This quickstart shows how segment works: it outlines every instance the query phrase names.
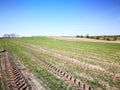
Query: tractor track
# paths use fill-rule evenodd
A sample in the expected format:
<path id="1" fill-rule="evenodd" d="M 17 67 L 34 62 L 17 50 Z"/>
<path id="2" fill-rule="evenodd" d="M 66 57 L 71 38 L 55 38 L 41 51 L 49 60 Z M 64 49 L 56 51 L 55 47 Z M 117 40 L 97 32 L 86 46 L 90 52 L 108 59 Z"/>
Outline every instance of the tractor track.
<path id="1" fill-rule="evenodd" d="M 69 74 L 68 72 L 61 70 L 62 69 L 55 66 L 55 65 L 47 61 L 40 59 L 39 59 L 35 56 L 30 53 L 26 52 L 23 53 L 29 56 L 35 60 L 39 63 L 41 64 L 50 72 L 64 81 L 67 81 L 67 83 L 72 84 L 74 87 L 75 85 L 76 90 L 93 90 L 93 88 L 92 87 L 88 85 L 83 83 L 78 79 Z"/>
<path id="2" fill-rule="evenodd" d="M 83 62 L 80 62 L 79 60 L 72 58 L 64 56 L 58 53 L 53 53 L 55 52 L 50 53 L 52 52 L 43 48 L 40 48 L 39 46 L 39 48 L 33 45 L 28 45 L 24 44 L 24 47 L 27 47 L 25 48 L 30 47 L 28 48 L 38 52 L 52 56 L 59 59 L 70 63 L 77 66 L 81 67 L 81 68 L 93 71 L 97 73 L 99 73 L 108 77 L 115 78 L 113 79 L 120 80 L 120 74 L 118 73 L 112 73 L 103 68 L 99 67 L 95 65 L 87 64 Z"/>
<path id="3" fill-rule="evenodd" d="M 13 60 L 10 57 L 8 51 L 4 50 L 2 51 L 0 51 L 0 54 L 2 54 L 4 58 L 1 60 L 0 61 L 0 75 L 3 78 L 0 80 L 1 82 L 2 90 L 30 90 L 30 86 L 29 88 L 28 84 L 20 71 L 17 67 Z M 64 80 L 73 85 L 76 87 L 76 90 L 94 90 L 91 87 L 83 83 L 77 79 L 72 76 L 68 73 L 58 68 L 52 64 L 43 60 L 40 60 L 40 62 L 49 72 L 53 73 L 57 76 L 61 78 L 63 80 Z M 4 66 L 4 73 L 3 72 L 3 66 Z M 4 61 L 4 64 L 4 65 L 3 64 L 3 62 L 2 63 L 1 61 Z"/>
<path id="4" fill-rule="evenodd" d="M 2 79 L 1 81 L 2 85 L 2 90 L 30 90 L 29 86 L 28 85 L 28 84 L 23 76 L 20 71 L 17 67 L 15 63 L 13 62 L 14 61 L 9 58 L 9 53 L 5 50 L 1 51 L 0 52 L 1 53 L 5 53 L 3 54 L 4 56 L 4 65 L 5 71 L 3 74 L 3 69 L 2 71 L 3 67 L 3 65 L 2 67 L 3 63 L 0 63 L 0 70 L 1 72 L 0 71 Z M 4 74 L 5 73 L 6 73 L 6 76 L 4 76 Z M 7 84 L 4 83 L 7 82 Z M 8 79 L 3 79 L 6 78 Z"/>

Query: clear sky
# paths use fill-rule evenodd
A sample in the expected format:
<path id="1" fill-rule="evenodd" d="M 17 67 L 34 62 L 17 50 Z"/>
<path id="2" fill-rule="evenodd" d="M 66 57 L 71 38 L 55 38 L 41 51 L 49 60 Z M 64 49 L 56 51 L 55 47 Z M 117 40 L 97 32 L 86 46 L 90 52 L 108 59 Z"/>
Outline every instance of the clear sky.
<path id="1" fill-rule="evenodd" d="M 8 34 L 13 33 L 17 34 L 21 36 L 25 36 L 44 35 L 64 36 L 77 35 L 87 35 L 85 34 L 94 35 L 120 35 L 120 0 L 0 0 L 0 36 L 1 36 L 6 33 Z"/>

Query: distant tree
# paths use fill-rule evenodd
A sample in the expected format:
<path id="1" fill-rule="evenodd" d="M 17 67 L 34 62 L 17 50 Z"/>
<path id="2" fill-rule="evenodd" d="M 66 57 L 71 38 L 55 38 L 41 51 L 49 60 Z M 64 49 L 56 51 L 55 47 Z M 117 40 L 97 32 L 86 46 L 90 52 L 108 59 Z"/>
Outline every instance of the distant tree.
<path id="1" fill-rule="evenodd" d="M 113 36 L 113 41 L 116 41 L 117 40 L 117 36 Z"/>
<path id="2" fill-rule="evenodd" d="M 5 38 L 9 38 L 10 37 L 9 34 L 4 34 L 3 37 Z"/>
<path id="3" fill-rule="evenodd" d="M 106 37 L 106 40 L 109 41 L 111 40 L 110 37 Z"/>
<path id="4" fill-rule="evenodd" d="M 82 34 L 80 37 L 83 38 Z"/>
<path id="5" fill-rule="evenodd" d="M 96 36 L 96 39 L 100 39 L 100 37 L 98 36 Z"/>
<path id="6" fill-rule="evenodd" d="M 89 34 L 88 35 L 87 33 L 86 38 L 89 38 Z"/>
<path id="7" fill-rule="evenodd" d="M 75 36 L 78 38 L 81 36 L 77 35 Z"/>
<path id="8" fill-rule="evenodd" d="M 3 38 L 15 38 L 19 37 L 19 35 L 13 34 L 5 34 L 4 33 Z"/>
<path id="9" fill-rule="evenodd" d="M 89 38 L 93 39 L 93 36 L 89 36 Z"/>
<path id="10" fill-rule="evenodd" d="M 83 36 L 81 35 L 76 35 L 77 38 L 80 38 L 78 37 L 83 38 Z"/>
<path id="11" fill-rule="evenodd" d="M 106 40 L 106 36 L 102 36 L 102 39 L 105 40 Z"/>

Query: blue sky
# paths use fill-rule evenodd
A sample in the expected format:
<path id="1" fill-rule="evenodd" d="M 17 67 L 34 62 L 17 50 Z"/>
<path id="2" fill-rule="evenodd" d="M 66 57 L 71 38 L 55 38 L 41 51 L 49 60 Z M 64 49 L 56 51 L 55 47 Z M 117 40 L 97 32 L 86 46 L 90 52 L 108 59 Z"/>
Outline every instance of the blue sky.
<path id="1" fill-rule="evenodd" d="M 0 36 L 1 36 L 6 33 L 13 33 L 17 34 L 21 36 L 25 36 L 44 35 L 62 36 L 81 35 L 87 35 L 85 34 L 94 35 L 120 35 L 120 0 L 0 0 Z"/>

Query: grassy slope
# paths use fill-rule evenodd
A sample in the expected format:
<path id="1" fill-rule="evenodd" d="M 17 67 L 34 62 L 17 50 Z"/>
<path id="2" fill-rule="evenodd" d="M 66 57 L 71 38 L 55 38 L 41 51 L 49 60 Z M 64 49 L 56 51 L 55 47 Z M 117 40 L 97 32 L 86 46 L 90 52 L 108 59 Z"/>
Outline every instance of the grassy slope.
<path id="1" fill-rule="evenodd" d="M 64 82 L 53 75 L 44 68 L 39 64 L 31 59 L 31 58 L 28 57 L 30 56 L 26 56 L 22 51 L 25 49 L 21 47 L 19 47 L 17 46 L 12 44 L 12 43 L 9 42 L 9 40 L 4 40 L 6 39 L 2 40 L 1 39 L 0 46 L 1 44 L 0 48 L 2 49 L 6 49 L 10 51 L 12 52 L 10 53 L 17 54 L 15 55 L 19 56 L 20 60 L 22 60 L 22 61 L 27 67 L 28 68 L 36 75 L 38 79 L 42 80 L 42 82 L 48 86 L 51 90 L 62 90 L 60 89 L 64 90 L 67 90 L 67 85 L 64 83 L 62 83 Z M 72 89 L 72 90 L 75 88 L 69 87 L 70 90 Z"/>
<path id="2" fill-rule="evenodd" d="M 43 47 L 47 47 L 51 49 L 51 48 L 55 49 L 68 51 L 70 52 L 74 52 L 82 55 L 95 56 L 99 58 L 100 58 L 112 61 L 119 63 L 120 63 L 120 44 L 108 43 L 91 42 L 74 42 L 70 41 L 58 40 L 50 38 L 45 37 L 37 38 L 39 37 L 35 37 L 33 38 L 22 38 L 18 40 L 20 40 L 27 43 L 38 45 Z"/>
<path id="3" fill-rule="evenodd" d="M 13 41 L 18 43 L 23 42 L 28 44 L 32 44 L 51 49 L 59 50 L 64 51 L 75 53 L 79 56 L 79 55 L 84 56 L 92 56 L 97 58 L 106 60 L 107 61 L 118 63 L 120 64 L 120 44 L 105 43 L 91 42 L 74 42 L 70 41 L 58 40 L 50 38 L 44 37 L 31 37 L 33 38 L 28 38 L 10 39 L 10 40 L 8 39 L 7 41 Z M 108 82 L 110 83 L 108 84 L 114 84 L 118 83 L 118 81 L 114 83 L 115 82 L 110 79 L 100 75 L 98 75 L 95 73 L 87 70 L 87 71 L 85 70 L 69 64 L 64 64 L 66 69 L 67 70 L 71 73 L 74 74 L 74 72 L 76 72 L 80 71 L 84 73 L 84 74 L 88 74 L 90 76 L 97 76 L 97 80 L 95 77 L 95 79 L 94 81 L 86 80 L 82 77 L 78 77 L 81 79 L 91 85 L 91 84 L 95 84 L 93 86 L 101 87 L 103 90 L 104 89 L 106 88 L 102 88 L 103 87 L 98 83 L 100 79 L 101 80 Z M 5 44 L 1 44 L 1 41 L 0 44 L 4 46 L 0 46 L 1 47 L 8 49 L 12 51 L 18 55 L 23 57 L 20 58 L 26 63 L 24 64 L 28 65 L 31 70 L 36 70 L 35 72 L 38 76 L 40 75 L 42 75 L 38 73 L 42 71 L 44 70 L 38 70 L 36 69 L 39 69 L 35 67 L 38 66 L 36 67 L 42 68 L 38 65 L 36 65 L 37 63 L 29 60 L 31 59 L 29 58 L 28 57 L 23 55 L 22 50 L 23 49 L 24 51 L 24 47 L 17 46 L 9 43 L 6 43 L 5 40 L 1 40 Z M 38 54 L 37 56 L 37 52 L 34 52 L 37 57 L 44 59 L 45 57 L 51 60 L 55 60 L 52 62 L 56 62 L 57 60 L 52 57 L 50 57 L 46 55 L 42 55 L 41 58 Z M 64 87 L 64 84 L 63 86 L 60 80 L 56 86 L 59 90 L 59 88 Z M 51 82 L 48 82 L 48 85 L 50 88 L 55 90 L 55 87 L 49 84 Z M 114 87 L 118 87 L 119 86 L 113 85 Z M 46 72 L 42 72 L 42 74 L 46 73 L 47 71 Z M 50 80 L 48 79 L 44 80 L 46 81 Z M 40 77 L 43 78 L 44 76 L 44 75 Z M 51 77 L 55 78 L 54 76 Z M 30 52 L 29 49 L 28 52 Z M 75 75 L 76 77 L 78 76 L 76 75 Z M 61 63 L 63 62 L 58 62 Z M 65 90 L 65 88 L 63 89 Z M 99 79 L 98 78 L 99 76 Z M 60 84 L 60 87 L 59 86 Z"/>

